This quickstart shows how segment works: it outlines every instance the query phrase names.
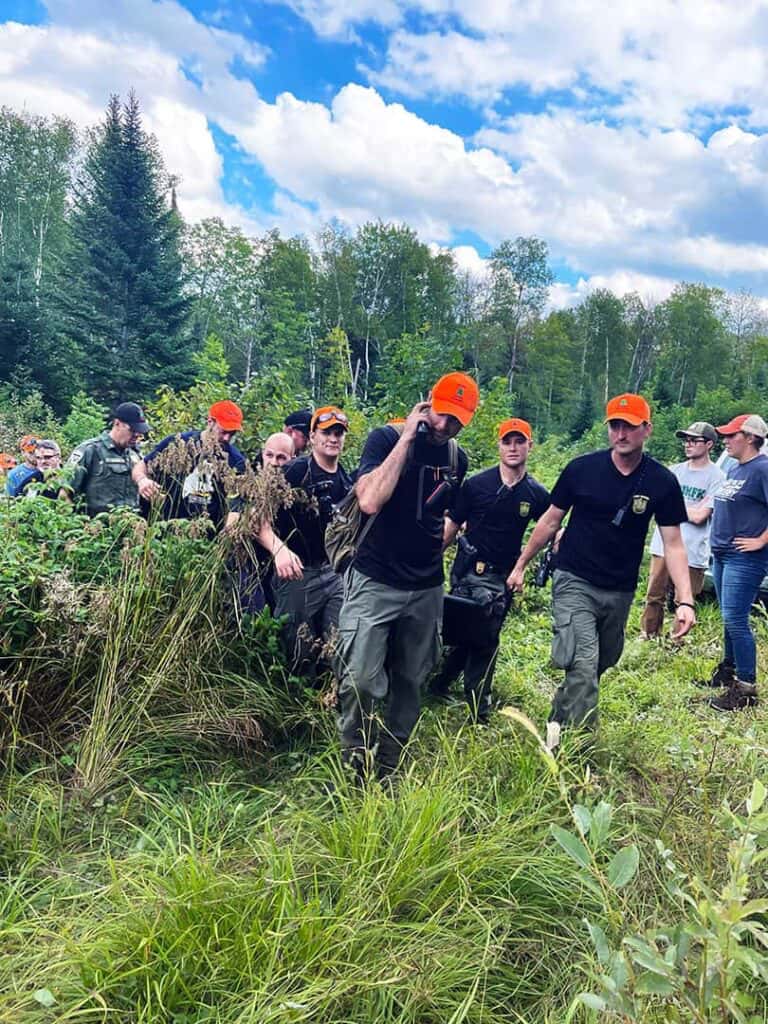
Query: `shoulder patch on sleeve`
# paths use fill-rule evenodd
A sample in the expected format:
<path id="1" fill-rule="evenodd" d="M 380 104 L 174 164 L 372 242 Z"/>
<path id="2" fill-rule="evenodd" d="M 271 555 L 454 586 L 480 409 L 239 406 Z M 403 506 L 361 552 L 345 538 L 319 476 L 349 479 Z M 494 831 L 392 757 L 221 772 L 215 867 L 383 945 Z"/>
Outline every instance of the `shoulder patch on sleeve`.
<path id="1" fill-rule="evenodd" d="M 70 455 L 67 461 L 67 465 L 74 465 L 80 462 L 83 457 L 84 451 L 78 448 L 75 448 Z"/>

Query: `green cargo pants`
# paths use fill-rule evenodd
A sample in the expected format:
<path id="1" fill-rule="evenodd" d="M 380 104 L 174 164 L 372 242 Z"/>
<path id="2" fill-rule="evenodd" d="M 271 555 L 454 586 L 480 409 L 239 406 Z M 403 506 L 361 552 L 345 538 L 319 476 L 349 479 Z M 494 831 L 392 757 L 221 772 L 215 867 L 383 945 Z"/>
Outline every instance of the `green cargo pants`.
<path id="1" fill-rule="evenodd" d="M 313 681 L 318 672 L 318 661 L 322 659 L 322 647 L 331 637 L 337 628 L 343 593 L 342 577 L 328 566 L 304 568 L 302 580 L 286 580 L 275 577 L 274 585 L 276 602 L 275 617 L 288 617 L 283 629 L 283 638 L 292 672 Z"/>
<path id="2" fill-rule="evenodd" d="M 556 570 L 553 577 L 552 602 L 553 625 L 552 660 L 556 666 L 565 670 L 565 679 L 555 692 L 550 719 L 564 725 L 597 725 L 598 683 L 601 674 L 618 662 L 624 646 L 624 632 L 634 594 L 630 592 L 601 589 L 564 570 Z"/>
<path id="3" fill-rule="evenodd" d="M 339 641 L 337 647 L 337 675 L 339 679 L 339 730 L 343 759 L 362 771 L 374 754 L 383 772 L 395 769 L 420 713 L 421 689 L 438 658 L 440 646 L 439 635 L 443 597 L 443 586 L 415 591 L 400 590 L 375 581 L 351 568 L 345 578 L 345 594 L 339 620 Z M 382 705 L 381 728 L 376 717 L 378 704 Z"/>

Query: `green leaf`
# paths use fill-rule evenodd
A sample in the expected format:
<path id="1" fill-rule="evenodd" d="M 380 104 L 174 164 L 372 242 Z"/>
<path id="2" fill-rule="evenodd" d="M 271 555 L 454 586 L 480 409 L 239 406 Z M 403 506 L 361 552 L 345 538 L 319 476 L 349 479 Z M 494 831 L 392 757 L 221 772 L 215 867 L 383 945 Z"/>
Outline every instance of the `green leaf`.
<path id="1" fill-rule="evenodd" d="M 593 849 L 597 849 L 604 843 L 608 836 L 610 829 L 613 812 L 612 806 L 605 801 L 601 801 L 592 811 L 591 832 L 592 845 Z"/>
<path id="2" fill-rule="evenodd" d="M 608 963 L 611 955 L 610 950 L 605 933 L 599 925 L 592 924 L 585 919 L 585 923 L 589 931 L 599 962 L 604 965 Z"/>
<path id="3" fill-rule="evenodd" d="M 672 995 L 675 991 L 675 984 L 669 979 L 661 976 L 653 972 L 648 971 L 640 975 L 637 980 L 635 986 L 635 991 L 637 994 L 650 995 L 662 995 L 660 996 Z"/>
<path id="4" fill-rule="evenodd" d="M 753 785 L 750 796 L 747 801 L 747 810 L 750 815 L 758 812 L 764 803 L 767 791 L 766 788 L 759 779 L 755 779 Z"/>
<path id="5" fill-rule="evenodd" d="M 551 834 L 563 849 L 576 863 L 585 868 L 590 866 L 590 856 L 588 850 L 580 839 L 575 835 L 556 825 L 551 825 L 550 830 Z"/>
<path id="6" fill-rule="evenodd" d="M 591 1009 L 598 1011 L 603 1011 L 606 1007 L 606 1001 L 601 997 L 593 993 L 583 992 L 578 994 L 577 999 L 584 1005 Z"/>
<path id="7" fill-rule="evenodd" d="M 621 888 L 630 882 L 637 872 L 639 864 L 639 852 L 637 846 L 633 844 L 618 851 L 612 859 L 608 867 L 607 876 L 609 883 L 615 888 Z"/>
<path id="8" fill-rule="evenodd" d="M 582 836 L 584 836 L 589 832 L 591 823 L 591 814 L 587 808 L 579 804 L 575 804 L 572 808 L 572 813 L 577 826 Z"/>
<path id="9" fill-rule="evenodd" d="M 50 1008 L 57 1005 L 57 1001 L 49 989 L 44 988 L 35 991 L 33 994 L 33 998 L 41 1005 L 47 1008 Z"/>

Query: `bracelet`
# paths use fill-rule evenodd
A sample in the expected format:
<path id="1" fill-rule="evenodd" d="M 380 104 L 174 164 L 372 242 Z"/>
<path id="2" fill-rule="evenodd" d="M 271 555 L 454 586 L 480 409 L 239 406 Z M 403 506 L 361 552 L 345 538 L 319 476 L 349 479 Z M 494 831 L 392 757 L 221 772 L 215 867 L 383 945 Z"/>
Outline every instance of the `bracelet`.
<path id="1" fill-rule="evenodd" d="M 695 607 L 693 603 L 685 602 L 677 602 L 676 605 L 677 608 L 682 607 L 687 607 L 695 611 Z"/>

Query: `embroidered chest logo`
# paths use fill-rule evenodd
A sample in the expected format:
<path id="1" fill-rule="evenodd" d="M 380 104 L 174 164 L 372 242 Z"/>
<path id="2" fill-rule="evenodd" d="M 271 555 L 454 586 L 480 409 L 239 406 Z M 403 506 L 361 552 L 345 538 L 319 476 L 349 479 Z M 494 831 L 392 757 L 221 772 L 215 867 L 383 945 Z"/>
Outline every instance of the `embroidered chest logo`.
<path id="1" fill-rule="evenodd" d="M 530 502 L 524 501 L 519 502 L 519 515 L 524 518 L 530 514 L 531 507 Z"/>
<path id="2" fill-rule="evenodd" d="M 633 496 L 632 503 L 632 511 L 636 514 L 643 514 L 646 510 L 650 499 L 649 496 L 637 494 Z"/>

